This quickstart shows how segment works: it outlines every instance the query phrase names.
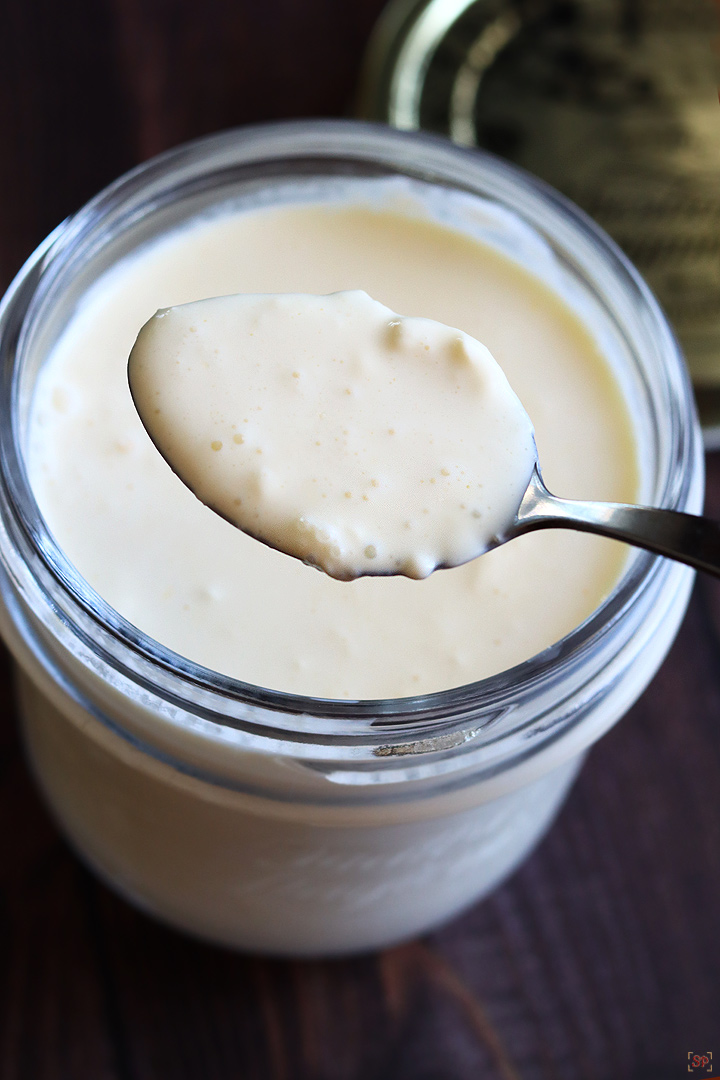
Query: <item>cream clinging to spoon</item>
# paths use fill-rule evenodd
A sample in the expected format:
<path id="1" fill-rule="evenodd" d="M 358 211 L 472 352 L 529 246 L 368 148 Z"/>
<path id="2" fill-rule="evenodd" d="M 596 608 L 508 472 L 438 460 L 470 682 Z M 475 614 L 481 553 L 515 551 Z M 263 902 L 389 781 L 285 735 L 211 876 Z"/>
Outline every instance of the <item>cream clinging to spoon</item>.
<path id="1" fill-rule="evenodd" d="M 359 290 L 325 295 L 297 294 L 224 296 L 159 311 L 142 329 L 128 365 L 131 391 L 142 420 L 166 460 L 200 499 L 244 531 L 343 580 L 367 574 L 400 573 L 421 579 L 440 566 L 459 565 L 485 550 L 514 517 L 533 468 L 535 449 L 531 422 L 488 349 L 470 336 L 427 318 L 404 318 Z"/>

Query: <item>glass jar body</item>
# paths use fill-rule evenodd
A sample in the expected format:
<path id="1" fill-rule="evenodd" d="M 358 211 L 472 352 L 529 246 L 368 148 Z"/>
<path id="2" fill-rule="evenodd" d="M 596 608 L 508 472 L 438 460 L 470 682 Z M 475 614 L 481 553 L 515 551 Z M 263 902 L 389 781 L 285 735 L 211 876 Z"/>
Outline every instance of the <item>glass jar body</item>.
<path id="1" fill-rule="evenodd" d="M 577 757 L 516 790 L 477 804 L 480 788 L 455 808 L 435 806 L 431 797 L 385 809 L 381 819 L 356 807 L 279 804 L 190 777 L 139 750 L 84 713 L 57 710 L 27 678 L 20 679 L 19 699 L 30 760 L 47 800 L 76 849 L 101 877 L 141 908 L 192 934 L 245 950 L 278 955 L 335 955 L 381 947 L 414 936 L 445 920 L 492 890 L 525 856 L 547 829 L 580 765 Z"/>
<path id="2" fill-rule="evenodd" d="M 601 613 L 546 656 L 482 684 L 420 699 L 350 705 L 286 697 L 228 682 L 169 656 L 84 592 L 34 517 L 11 455 L 21 459 L 27 397 L 50 338 L 99 271 L 150 235 L 174 226 L 201 199 L 208 206 L 240 183 L 260 190 L 292 175 L 407 175 L 500 199 L 528 228 L 540 228 L 588 292 L 598 294 L 635 364 L 647 363 L 640 382 L 646 414 L 637 431 L 652 501 L 686 510 L 700 508 L 702 467 L 692 405 L 672 337 L 642 286 L 581 218 L 532 181 L 484 157 L 459 152 L 440 143 L 361 125 L 307 124 L 228 134 L 182 149 L 118 182 L 68 224 L 20 275 L 4 306 L 4 346 L 16 374 L 6 404 L 16 440 L 5 448 L 2 633 L 20 664 L 19 695 L 31 760 L 47 799 L 74 845 L 103 876 L 142 907 L 193 933 L 242 948 L 296 955 L 334 954 L 384 945 L 423 931 L 487 893 L 525 856 L 551 822 L 589 745 L 617 720 L 645 686 L 668 649 L 686 606 L 692 574 L 641 557 Z"/>

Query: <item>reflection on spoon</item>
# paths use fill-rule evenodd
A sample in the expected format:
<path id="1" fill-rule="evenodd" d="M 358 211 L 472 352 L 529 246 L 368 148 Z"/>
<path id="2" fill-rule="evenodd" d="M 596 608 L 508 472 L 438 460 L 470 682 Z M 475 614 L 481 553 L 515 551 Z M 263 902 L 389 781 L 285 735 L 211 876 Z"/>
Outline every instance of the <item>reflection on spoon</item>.
<path id="1" fill-rule="evenodd" d="M 159 311 L 140 331 L 128 368 L 131 393 L 146 430 L 171 467 L 200 500 L 248 534 L 341 580 L 394 573 L 422 579 L 436 569 L 459 565 L 524 532 L 555 526 L 612 536 L 720 575 L 720 526 L 706 519 L 662 510 L 556 499 L 542 484 L 531 422 L 487 348 L 466 334 L 429 319 L 402 317 L 358 290 L 322 296 L 299 294 L 240 295 L 215 298 Z"/>
<path id="2" fill-rule="evenodd" d="M 496 546 L 524 533 L 541 529 L 557 527 L 592 533 L 624 541 L 630 544 L 673 559 L 720 577 L 720 523 L 707 518 L 668 510 L 620 504 L 566 500 L 551 494 L 543 484 L 537 463 L 513 522 L 492 546 Z"/>

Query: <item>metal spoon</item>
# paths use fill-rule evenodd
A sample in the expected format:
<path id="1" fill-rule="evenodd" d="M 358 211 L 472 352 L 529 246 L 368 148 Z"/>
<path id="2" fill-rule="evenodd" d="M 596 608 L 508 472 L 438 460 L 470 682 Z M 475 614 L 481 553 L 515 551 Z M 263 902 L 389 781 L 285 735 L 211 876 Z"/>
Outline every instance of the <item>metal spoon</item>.
<path id="1" fill-rule="evenodd" d="M 720 523 L 704 517 L 668 510 L 612 503 L 578 501 L 562 499 L 550 493 L 543 483 L 537 463 L 514 520 L 505 533 L 497 538 L 497 545 L 534 530 L 549 528 L 565 528 L 607 536 L 673 559 L 720 577 Z"/>

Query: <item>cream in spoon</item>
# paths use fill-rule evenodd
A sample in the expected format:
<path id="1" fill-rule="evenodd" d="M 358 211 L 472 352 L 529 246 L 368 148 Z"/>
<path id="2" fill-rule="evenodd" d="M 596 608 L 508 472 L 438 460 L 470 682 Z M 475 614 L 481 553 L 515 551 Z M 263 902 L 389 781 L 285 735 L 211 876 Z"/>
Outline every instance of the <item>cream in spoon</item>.
<path id="1" fill-rule="evenodd" d="M 203 300 L 159 311 L 143 327 L 130 356 L 129 379 L 134 403 L 150 436 L 171 467 L 200 500 L 248 534 L 346 581 L 367 574 L 399 574 L 422 579 L 439 566 L 460 565 L 486 550 L 513 520 L 535 465 L 535 446 L 531 421 L 487 348 L 465 333 L 429 319 L 402 317 L 357 289 L 323 296 L 307 294 L 242 294 Z"/>

